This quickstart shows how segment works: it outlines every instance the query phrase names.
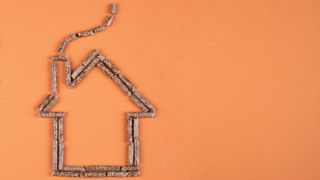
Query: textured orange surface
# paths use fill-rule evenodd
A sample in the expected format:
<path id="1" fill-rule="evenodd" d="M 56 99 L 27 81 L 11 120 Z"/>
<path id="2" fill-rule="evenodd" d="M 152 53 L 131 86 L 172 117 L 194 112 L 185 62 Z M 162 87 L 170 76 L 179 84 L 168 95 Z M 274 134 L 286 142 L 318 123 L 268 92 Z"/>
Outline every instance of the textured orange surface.
<path id="1" fill-rule="evenodd" d="M 320 180 L 320 55 L 320 20 L 320 4 L 318 0 L 295 0 L 287 1 L 265 0 L 203 0 L 199 1 L 179 0 L 119 0 L 119 12 L 113 25 L 106 31 L 95 36 L 74 41 L 65 52 L 72 57 L 73 68 L 77 66 L 93 48 L 101 49 L 156 107 L 158 113 L 155 119 L 142 119 L 140 129 L 141 135 L 142 175 L 132 179 L 151 180 L 192 180 L 196 179 L 239 180 Z M 0 180 L 25 180 L 74 179 L 50 176 L 51 166 L 51 120 L 36 117 L 35 108 L 50 90 L 49 56 L 54 55 L 59 44 L 68 34 L 93 27 L 103 22 L 109 0 L 60 0 L 50 1 L 46 0 L 18 1 L 0 0 L 0 142 Z M 106 78 L 99 69 L 94 69 L 76 89 L 67 89 L 63 82 L 64 74 L 59 63 L 59 92 L 61 100 L 54 109 L 68 112 L 65 122 L 66 165 L 95 164 L 126 164 L 126 137 L 125 111 L 138 110 L 112 81 Z"/>

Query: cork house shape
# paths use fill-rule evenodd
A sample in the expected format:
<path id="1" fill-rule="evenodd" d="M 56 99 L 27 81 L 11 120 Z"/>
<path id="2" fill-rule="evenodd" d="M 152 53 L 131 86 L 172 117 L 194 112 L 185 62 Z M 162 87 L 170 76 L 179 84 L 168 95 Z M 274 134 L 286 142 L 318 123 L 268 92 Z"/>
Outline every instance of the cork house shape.
<path id="1" fill-rule="evenodd" d="M 51 93 L 45 97 L 38 107 L 37 110 L 39 116 L 45 118 L 51 118 L 53 123 L 52 158 L 52 175 L 57 176 L 86 177 L 104 177 L 108 176 L 119 177 L 123 177 L 138 176 L 140 173 L 139 162 L 140 164 L 139 135 L 138 131 L 139 127 L 139 118 L 150 118 L 155 116 L 155 107 L 150 103 L 138 92 L 133 84 L 119 71 L 117 67 L 98 50 L 93 50 L 90 54 L 75 70 L 71 70 L 71 58 L 65 55 L 64 52 L 66 45 L 70 42 L 76 39 L 93 35 L 104 30 L 111 25 L 116 9 L 116 5 L 112 3 L 111 10 L 111 14 L 107 19 L 105 23 L 93 29 L 76 33 L 71 35 L 64 40 L 58 50 L 59 54 L 51 57 L 51 72 L 52 76 L 51 83 Z M 67 87 L 72 88 L 76 87 L 94 67 L 101 69 L 108 78 L 112 79 L 115 84 L 142 110 L 139 112 L 127 112 L 127 129 L 128 151 L 128 158 L 127 165 L 123 166 L 104 165 L 86 166 L 68 166 L 64 164 L 64 139 L 63 135 L 64 127 L 65 112 L 53 112 L 52 107 L 58 102 L 57 87 L 57 62 L 61 62 L 64 64 L 66 79 L 65 79 Z"/>
<path id="2" fill-rule="evenodd" d="M 67 86 L 73 88 L 89 73 L 92 68 L 97 67 L 105 73 L 107 77 L 111 78 L 120 88 L 141 110 L 141 112 L 127 112 L 127 128 L 128 150 L 128 164 L 125 166 L 64 166 L 63 124 L 65 117 L 65 112 L 52 112 L 51 110 L 54 104 L 56 104 L 58 100 L 58 96 L 54 93 L 49 94 L 41 103 L 38 107 L 38 113 L 40 117 L 51 118 L 53 122 L 53 161 L 52 166 L 53 170 L 52 175 L 61 176 L 86 177 L 95 176 L 119 176 L 123 177 L 130 176 L 137 176 L 140 174 L 139 161 L 139 142 L 138 135 L 139 118 L 155 117 L 155 108 L 136 90 L 134 85 L 130 82 L 127 79 L 108 59 L 97 50 L 94 50 L 92 54 L 74 71 L 72 72 L 70 68 L 70 57 L 60 55 L 51 57 L 51 61 L 53 80 L 52 84 L 56 84 L 56 65 L 57 61 L 62 61 L 65 65 Z"/>

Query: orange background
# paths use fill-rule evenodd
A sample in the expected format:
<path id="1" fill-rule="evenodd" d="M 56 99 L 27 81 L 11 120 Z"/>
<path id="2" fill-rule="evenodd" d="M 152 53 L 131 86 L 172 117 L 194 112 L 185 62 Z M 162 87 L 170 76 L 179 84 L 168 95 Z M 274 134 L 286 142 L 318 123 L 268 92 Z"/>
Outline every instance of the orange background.
<path id="1" fill-rule="evenodd" d="M 240 180 L 320 180 L 320 81 L 320 43 L 320 0 L 232 0 L 228 1 L 218 0 L 163 0 L 159 1 L 137 0 L 119 0 L 119 12 L 112 26 L 102 33 L 72 42 L 65 52 L 72 57 L 73 68 L 80 64 L 93 48 L 101 49 L 157 108 L 158 115 L 153 119 L 140 119 L 142 165 L 142 175 L 133 179 L 150 180 L 191 180 L 195 179 Z M 51 120 L 36 117 L 35 108 L 50 91 L 49 56 L 54 55 L 61 41 L 69 34 L 101 24 L 106 16 L 109 0 L 66 0 L 45 1 L 41 0 L 23 1 L 0 0 L 0 120 L 0 160 L 0 180 L 29 180 L 71 179 L 51 176 Z M 76 89 L 67 89 L 63 81 L 62 64 L 59 64 L 59 90 L 60 100 L 54 110 L 68 112 L 65 122 L 66 165 L 108 164 L 126 164 L 126 127 L 125 112 L 137 109 L 115 84 L 98 69 L 94 69 Z"/>

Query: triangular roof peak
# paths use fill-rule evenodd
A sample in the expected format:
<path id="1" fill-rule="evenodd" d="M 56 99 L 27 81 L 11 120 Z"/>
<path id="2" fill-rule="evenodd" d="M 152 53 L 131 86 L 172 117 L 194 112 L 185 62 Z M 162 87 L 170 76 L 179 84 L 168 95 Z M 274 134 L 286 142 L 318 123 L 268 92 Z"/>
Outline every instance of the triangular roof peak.
<path id="1" fill-rule="evenodd" d="M 38 112 L 41 117 L 59 117 L 64 116 L 65 113 L 61 112 L 52 112 L 50 111 L 53 106 L 58 100 L 57 91 L 57 66 L 56 64 L 58 60 L 64 62 L 66 74 L 66 85 L 70 88 L 76 87 L 93 68 L 97 67 L 102 70 L 105 74 L 117 84 L 120 88 L 142 111 L 140 112 L 129 112 L 127 116 L 142 117 L 154 117 L 155 113 L 155 109 L 153 105 L 148 101 L 138 92 L 133 84 L 119 71 L 117 67 L 98 50 L 94 50 L 73 72 L 71 69 L 71 62 L 70 57 L 62 55 L 51 56 L 51 63 L 52 79 L 51 84 L 52 88 L 52 93 L 47 96 L 38 107 Z"/>

